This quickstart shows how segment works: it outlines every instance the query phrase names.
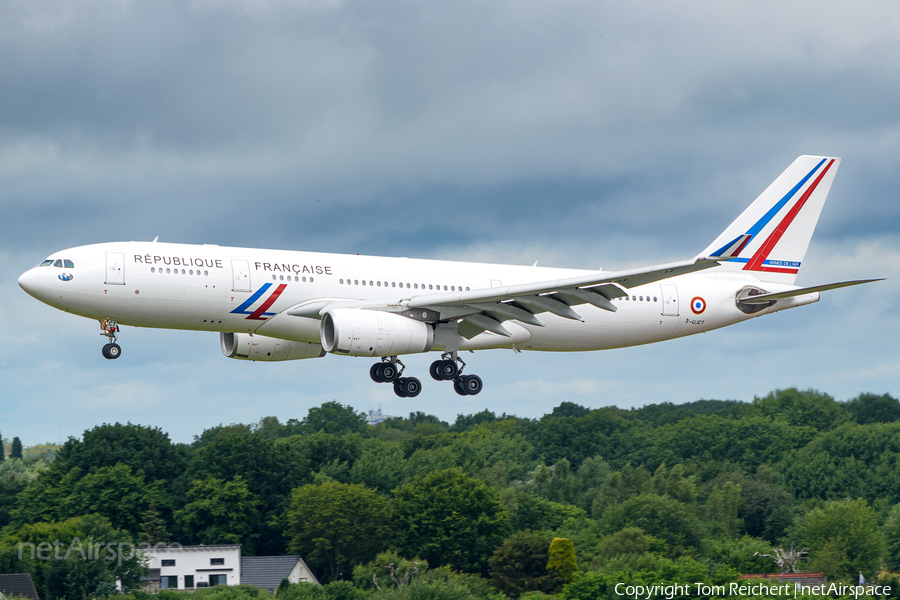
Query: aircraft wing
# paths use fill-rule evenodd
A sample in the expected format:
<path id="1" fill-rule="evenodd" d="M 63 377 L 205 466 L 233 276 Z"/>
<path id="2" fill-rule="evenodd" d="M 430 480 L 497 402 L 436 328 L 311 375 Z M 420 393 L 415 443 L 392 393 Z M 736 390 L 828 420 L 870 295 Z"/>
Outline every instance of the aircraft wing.
<path id="1" fill-rule="evenodd" d="M 501 325 L 504 320 L 516 320 L 536 326 L 545 325 L 535 314 L 547 312 L 569 319 L 582 320 L 580 315 L 570 307 L 587 303 L 612 313 L 618 309 L 610 300 L 627 295 L 626 289 L 718 266 L 718 260 L 701 258 L 655 266 L 621 271 L 599 272 L 563 279 L 447 293 L 422 294 L 390 304 L 365 301 L 345 301 L 326 299 L 312 301 L 293 307 L 287 311 L 289 315 L 318 318 L 328 310 L 338 308 L 358 308 L 406 313 L 413 309 L 430 310 L 429 319 L 443 321 L 460 320 L 460 334 L 470 338 L 487 330 L 505 337 L 512 335 Z"/>

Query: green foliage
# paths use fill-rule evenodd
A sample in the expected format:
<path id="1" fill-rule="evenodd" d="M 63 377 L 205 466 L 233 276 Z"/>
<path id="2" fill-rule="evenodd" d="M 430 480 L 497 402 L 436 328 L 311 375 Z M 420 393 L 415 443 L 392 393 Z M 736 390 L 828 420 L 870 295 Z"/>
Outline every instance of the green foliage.
<path id="1" fill-rule="evenodd" d="M 14 437 L 11 446 L 10 458 L 15 459 L 23 459 L 22 450 L 22 445 L 21 441 L 19 437 Z"/>
<path id="2" fill-rule="evenodd" d="M 508 513 L 500 502 L 498 493 L 481 481 L 471 478 L 458 469 L 448 469 L 415 479 L 395 491 L 395 512 L 405 531 L 403 547 L 408 554 L 422 556 L 431 564 L 449 564 L 455 569 L 471 572 L 481 572 L 486 570 L 488 559 L 510 530 Z"/>
<path id="3" fill-rule="evenodd" d="M 238 475 L 232 481 L 225 481 L 210 476 L 203 480 L 195 480 L 187 493 L 187 502 L 182 509 L 175 512 L 174 517 L 189 542 L 208 545 L 217 544 L 242 544 L 246 546 L 245 551 L 252 552 L 253 542 L 251 535 L 255 529 L 259 518 L 258 509 L 260 501 L 249 489 L 242 477 Z"/>
<path id="4" fill-rule="evenodd" d="M 494 551 L 494 555 L 489 562 L 491 573 L 491 583 L 495 589 L 515 599 L 527 591 L 554 592 L 565 580 L 557 574 L 551 573 L 547 567 L 552 536 L 546 533 L 523 531 L 509 537 Z"/>
<path id="5" fill-rule="evenodd" d="M 885 563 L 888 569 L 895 572 L 900 571 L 900 504 L 896 504 L 892 509 L 882 529 L 882 534 L 885 546 Z"/>
<path id="6" fill-rule="evenodd" d="M 328 473 L 333 479 L 338 479 L 345 483 L 348 478 L 350 471 L 362 453 L 362 439 L 359 434 L 354 433 L 342 435 L 320 432 L 306 435 L 297 435 L 281 439 L 278 443 L 289 445 L 304 461 L 312 471 Z"/>
<path id="7" fill-rule="evenodd" d="M 830 501 L 820 508 L 814 508 L 797 522 L 789 534 L 789 538 L 810 549 L 810 569 L 820 570 L 828 576 L 846 581 L 853 579 L 859 571 L 871 579 L 880 569 L 882 553 L 882 540 L 878 530 L 876 514 L 863 499 L 853 500 Z"/>
<path id="8" fill-rule="evenodd" d="M 427 571 L 429 567 L 428 562 L 418 558 L 410 559 L 403 558 L 396 552 L 392 550 L 378 553 L 374 561 L 366 564 L 358 564 L 353 570 L 353 578 L 355 585 L 361 589 L 371 590 L 375 589 L 386 590 L 410 585 L 414 579 Z"/>
<path id="9" fill-rule="evenodd" d="M 653 494 L 640 494 L 612 507 L 603 514 L 600 525 L 610 533 L 629 527 L 638 527 L 647 533 L 663 540 L 672 546 L 684 549 L 699 546 L 700 542 L 698 522 L 690 507 L 670 497 Z"/>
<path id="10" fill-rule="evenodd" d="M 557 529 L 568 519 L 578 519 L 586 516 L 585 511 L 575 506 L 550 501 L 513 488 L 507 488 L 501 492 L 501 499 L 504 505 L 510 513 L 513 530 L 520 531 L 528 529 L 536 531 Z"/>
<path id="11" fill-rule="evenodd" d="M 18 495 L 16 508 L 11 513 L 16 523 L 36 523 L 42 521 L 59 521 L 84 514 L 97 513 L 109 519 L 114 527 L 136 534 L 140 531 L 140 515 L 144 514 L 152 502 L 164 506 L 167 502 L 161 480 L 147 485 L 142 471 L 133 474 L 130 466 L 120 463 L 111 467 L 101 467 L 83 475 L 80 467 L 74 467 L 65 474 L 52 465 Z"/>
<path id="12" fill-rule="evenodd" d="M 787 454 L 779 466 L 789 491 L 799 498 L 837 499 L 847 497 L 861 497 L 872 503 L 881 497 L 891 504 L 900 503 L 900 469 L 896 469 L 900 461 L 900 422 L 865 425 L 846 424 L 818 436 L 803 448 Z"/>
<path id="13" fill-rule="evenodd" d="M 752 536 L 761 538 L 773 543 L 780 539 L 793 520 L 793 510 L 794 500 L 792 496 L 779 486 L 773 483 L 747 478 L 743 478 L 741 482 L 741 497 L 738 517 L 742 520 L 745 532 Z"/>
<path id="14" fill-rule="evenodd" d="M 868 393 L 864 393 L 846 403 L 845 407 L 858 424 L 884 423 L 900 421 L 900 401 L 887 394 L 879 395 Z"/>
<path id="15" fill-rule="evenodd" d="M 282 528 L 277 522 L 289 500 L 292 489 L 310 481 L 310 474 L 304 457 L 288 444 L 284 444 L 252 434 L 231 431 L 217 436 L 211 441 L 193 452 L 190 466 L 183 478 L 184 498 L 191 481 L 204 480 L 210 477 L 231 482 L 239 475 L 245 483 L 249 491 L 260 500 L 260 518 L 254 535 L 256 540 L 255 551 L 260 554 L 278 554 L 284 551 Z"/>
<path id="16" fill-rule="evenodd" d="M 14 508 L 17 497 L 27 486 L 37 478 L 38 474 L 48 467 L 48 463 L 42 461 L 26 462 L 22 460 L 9 459 L 0 463 L 0 529 L 9 524 L 12 518 L 10 512 Z"/>
<path id="17" fill-rule="evenodd" d="M 297 433 L 310 434 L 321 432 L 335 434 L 357 433 L 363 435 L 368 434 L 364 412 L 358 412 L 349 405 L 343 406 L 335 401 L 329 401 L 318 407 L 310 408 L 307 415 L 299 425 Z"/>
<path id="18" fill-rule="evenodd" d="M 159 428 L 138 425 L 117 423 L 100 425 L 84 432 L 83 442 L 71 437 L 58 452 L 53 467 L 59 465 L 65 472 L 76 466 L 84 473 L 90 472 L 92 468 L 113 467 L 119 464 L 129 465 L 134 472 L 142 471 L 146 481 L 151 482 L 158 480 L 173 481 L 185 470 L 187 459 L 185 450 L 171 442 L 168 435 Z"/>
<path id="19" fill-rule="evenodd" d="M 709 415 L 683 420 L 673 424 L 659 427 L 653 430 L 652 445 L 647 453 L 649 464 L 695 464 L 714 461 L 729 461 L 748 470 L 754 470 L 760 465 L 778 460 L 789 450 L 804 445 L 816 432 L 810 428 L 794 427 L 787 423 L 760 416 L 732 419 L 717 415 Z"/>
<path id="20" fill-rule="evenodd" d="M 98 515 L 86 515 L 59 522 L 54 521 L 24 525 L 4 536 L 0 544 L 6 551 L 6 555 L 0 558 L 0 569 L 4 572 L 27 572 L 32 574 L 40 596 L 44 598 L 88 598 L 101 583 L 108 583 L 120 579 L 126 589 L 138 587 L 140 577 L 145 571 L 138 556 L 131 554 L 132 540 L 128 533 L 114 528 L 107 519 Z M 16 556 L 19 544 L 23 544 L 22 561 Z M 14 566 L 16 570 L 7 570 Z"/>
<path id="21" fill-rule="evenodd" d="M 776 573 L 780 570 L 772 559 L 758 555 L 767 554 L 772 554 L 772 545 L 765 541 L 748 536 L 737 539 L 708 539 L 703 542 L 703 555 L 711 564 L 729 567 L 741 573 Z"/>
<path id="22" fill-rule="evenodd" d="M 665 553 L 668 547 L 664 541 L 653 536 L 645 534 L 639 527 L 626 527 L 616 533 L 603 537 L 598 545 L 595 559 L 593 564 L 596 566 L 618 556 L 631 554 L 640 555 L 650 552 L 655 553 Z"/>
<path id="23" fill-rule="evenodd" d="M 308 485 L 295 489 L 285 515 L 285 534 L 288 538 L 290 551 L 304 555 L 308 563 L 326 573 L 328 578 L 333 581 L 343 572 L 350 573 L 350 567 L 354 564 L 372 560 L 378 552 L 388 545 L 389 523 L 389 512 L 388 501 L 373 490 L 367 489 L 360 485 L 327 482 L 320 485 Z"/>
<path id="24" fill-rule="evenodd" d="M 716 532 L 731 537 L 736 536 L 743 526 L 743 521 L 738 517 L 742 500 L 742 485 L 730 481 L 726 481 L 720 485 L 715 485 L 707 500 L 705 507 L 706 517 L 715 527 Z"/>
<path id="25" fill-rule="evenodd" d="M 164 520 L 160 516 L 159 512 L 157 511 L 155 503 L 151 503 L 144 517 L 139 538 L 141 542 L 153 545 L 160 543 L 168 543 L 171 536 L 166 529 Z"/>
<path id="26" fill-rule="evenodd" d="M 578 569 L 574 545 L 572 541 L 566 538 L 557 537 L 552 540 L 549 549 L 548 561 L 546 567 L 548 571 L 558 577 L 570 582 Z"/>
<path id="27" fill-rule="evenodd" d="M 754 411 L 768 418 L 786 423 L 794 427 L 811 427 L 820 431 L 828 431 L 850 420 L 850 415 L 846 409 L 829 395 L 813 390 L 800 391 L 794 388 L 773 391 L 762 398 L 756 397 L 753 403 Z"/>
<path id="28" fill-rule="evenodd" d="M 731 569 L 720 569 L 713 571 L 703 564 L 689 557 L 682 557 L 674 560 L 653 555 L 643 555 L 648 558 L 644 560 L 632 560 L 630 565 L 620 562 L 616 564 L 608 563 L 602 570 L 589 572 L 580 572 L 575 575 L 573 582 L 563 588 L 562 592 L 556 596 L 556 600 L 621 600 L 622 596 L 616 593 L 615 588 L 616 584 L 629 585 L 641 585 L 682 586 L 677 591 L 672 587 L 671 592 L 673 600 L 709 600 L 722 597 L 717 594 L 697 594 L 696 582 L 703 582 L 713 585 L 726 585 L 730 582 L 737 580 L 738 572 Z"/>

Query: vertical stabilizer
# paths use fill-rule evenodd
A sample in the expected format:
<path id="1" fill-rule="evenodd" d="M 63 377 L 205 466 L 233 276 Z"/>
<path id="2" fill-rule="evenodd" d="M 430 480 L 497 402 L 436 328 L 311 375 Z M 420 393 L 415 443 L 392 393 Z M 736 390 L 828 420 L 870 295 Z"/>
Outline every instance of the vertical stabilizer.
<path id="1" fill-rule="evenodd" d="M 801 156 L 766 189 L 699 257 L 730 259 L 722 263 L 721 269 L 742 271 L 753 275 L 764 281 L 793 284 L 841 160 L 840 158 L 809 156 Z"/>

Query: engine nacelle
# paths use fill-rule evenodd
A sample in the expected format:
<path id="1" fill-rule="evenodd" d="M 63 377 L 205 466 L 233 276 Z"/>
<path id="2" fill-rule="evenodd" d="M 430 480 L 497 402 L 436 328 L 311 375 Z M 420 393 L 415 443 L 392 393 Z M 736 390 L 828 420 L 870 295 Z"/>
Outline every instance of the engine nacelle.
<path id="1" fill-rule="evenodd" d="M 321 344 L 292 341 L 245 333 L 220 333 L 220 344 L 224 355 L 230 358 L 255 361 L 279 361 L 323 357 L 325 353 Z"/>
<path id="2" fill-rule="evenodd" d="M 338 308 L 327 311 L 322 318 L 320 329 L 322 346 L 326 352 L 355 356 L 390 356 L 426 352 L 430 350 L 434 339 L 434 329 L 428 324 L 389 312 L 360 309 L 344 309 Z"/>

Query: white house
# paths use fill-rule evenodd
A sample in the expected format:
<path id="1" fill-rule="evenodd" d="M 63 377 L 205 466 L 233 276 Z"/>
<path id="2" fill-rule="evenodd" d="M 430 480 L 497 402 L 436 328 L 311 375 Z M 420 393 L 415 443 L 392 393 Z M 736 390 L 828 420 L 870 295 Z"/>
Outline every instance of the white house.
<path id="1" fill-rule="evenodd" d="M 292 583 L 311 583 L 319 585 L 318 580 L 300 556 L 242 557 L 240 544 L 184 546 L 176 544 L 139 549 L 148 559 L 149 576 L 144 578 L 149 592 L 161 589 L 194 589 L 219 585 L 232 585 L 245 584 L 273 591 L 285 577 Z"/>
<path id="2" fill-rule="evenodd" d="M 241 580 L 241 548 L 240 544 L 216 545 L 182 546 L 178 544 L 172 544 L 165 546 L 161 545 L 139 550 L 149 558 L 149 588 L 152 592 L 158 589 L 193 589 L 218 585 L 238 585 Z"/>

